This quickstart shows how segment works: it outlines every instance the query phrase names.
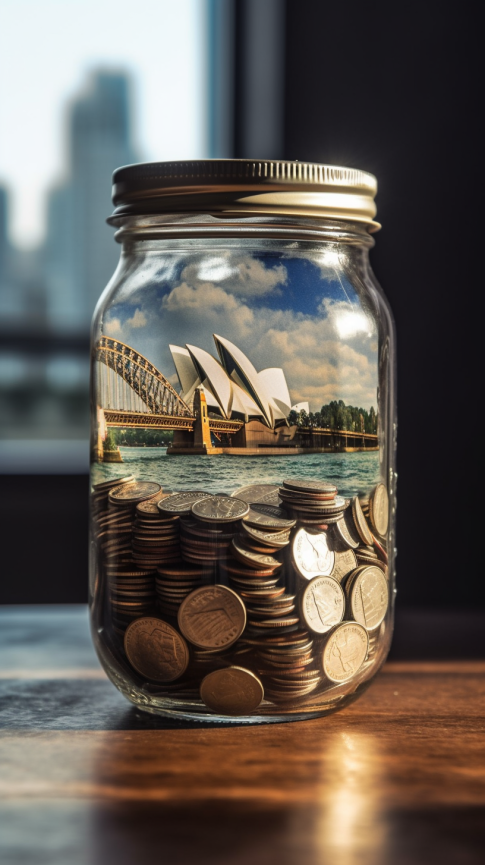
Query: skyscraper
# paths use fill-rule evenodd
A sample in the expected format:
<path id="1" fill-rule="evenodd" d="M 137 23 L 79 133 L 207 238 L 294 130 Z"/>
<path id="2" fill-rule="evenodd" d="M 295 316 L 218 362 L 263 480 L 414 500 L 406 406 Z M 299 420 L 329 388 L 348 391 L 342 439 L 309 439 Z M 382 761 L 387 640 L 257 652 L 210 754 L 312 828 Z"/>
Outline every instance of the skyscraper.
<path id="1" fill-rule="evenodd" d="M 129 81 L 126 75 L 99 70 L 91 76 L 86 91 L 71 103 L 67 117 L 68 149 L 68 177 L 51 191 L 48 204 L 48 226 L 45 250 L 45 269 L 48 299 L 48 318 L 53 327 L 81 331 L 88 328 L 96 301 L 114 270 L 119 256 L 119 248 L 113 240 L 113 231 L 104 223 L 111 210 L 111 174 L 116 167 L 138 160 L 131 142 L 129 98 Z"/>

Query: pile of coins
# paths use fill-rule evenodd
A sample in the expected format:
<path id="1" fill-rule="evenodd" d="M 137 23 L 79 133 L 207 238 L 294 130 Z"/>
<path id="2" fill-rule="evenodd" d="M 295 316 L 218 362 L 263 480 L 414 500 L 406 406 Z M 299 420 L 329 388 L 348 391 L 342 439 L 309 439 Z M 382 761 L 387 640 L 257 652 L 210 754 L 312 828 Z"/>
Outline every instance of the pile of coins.
<path id="1" fill-rule="evenodd" d="M 199 587 L 212 581 L 212 569 L 195 564 L 189 564 L 185 562 L 176 561 L 162 565 L 157 568 L 155 580 L 159 611 L 168 618 L 176 617 L 179 607 L 188 595 Z"/>
<path id="2" fill-rule="evenodd" d="M 182 521 L 181 540 L 181 555 L 185 561 L 195 563 L 214 564 L 226 558 L 232 540 L 239 530 L 240 520 L 250 508 L 240 501 L 219 495 L 206 495 L 192 503 L 190 515 L 186 516 Z"/>
<path id="3" fill-rule="evenodd" d="M 150 567 L 154 569 L 160 564 L 179 558 L 179 539 L 180 533 L 178 517 L 162 512 L 158 507 L 158 503 L 163 501 L 168 496 L 160 491 L 151 498 L 140 502 L 136 505 L 132 536 L 133 561 L 140 567 Z"/>
<path id="4" fill-rule="evenodd" d="M 158 693 L 188 695 L 200 688 L 201 708 L 224 715 L 265 714 L 317 710 L 339 686 L 355 686 L 370 672 L 377 658 L 389 600 L 386 540 L 389 506 L 386 487 L 379 483 L 366 499 L 340 497 L 334 484 L 316 479 L 291 478 L 279 485 L 257 484 L 246 486 L 228 496 L 197 490 L 168 494 L 158 484 L 127 477 L 97 485 L 93 491 L 93 532 L 99 560 L 106 577 L 113 632 L 121 637 L 128 662 L 148 686 L 159 685 Z"/>

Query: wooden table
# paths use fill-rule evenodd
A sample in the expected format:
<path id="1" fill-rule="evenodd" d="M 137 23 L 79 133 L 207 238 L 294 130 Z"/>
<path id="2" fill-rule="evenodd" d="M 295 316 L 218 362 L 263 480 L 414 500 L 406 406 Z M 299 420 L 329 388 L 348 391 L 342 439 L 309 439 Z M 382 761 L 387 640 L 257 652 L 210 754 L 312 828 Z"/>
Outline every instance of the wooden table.
<path id="1" fill-rule="evenodd" d="M 485 861 L 484 662 L 389 662 L 370 689 L 356 704 L 328 718 L 272 726 L 212 728 L 167 722 L 134 710 L 104 677 L 91 648 L 85 608 L 5 609 L 0 613 L 1 652 L 0 657 L 0 860 L 3 865 L 22 863 L 49 865 L 142 865 L 153 862 L 174 865 L 411 865 L 426 863 L 469 865 Z"/>

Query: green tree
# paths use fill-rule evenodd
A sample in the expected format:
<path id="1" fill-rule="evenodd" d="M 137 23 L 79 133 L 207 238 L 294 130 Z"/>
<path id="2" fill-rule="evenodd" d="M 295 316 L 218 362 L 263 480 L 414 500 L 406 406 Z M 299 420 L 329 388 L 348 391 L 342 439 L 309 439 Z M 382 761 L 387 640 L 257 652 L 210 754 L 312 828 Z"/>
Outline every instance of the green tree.
<path id="1" fill-rule="evenodd" d="M 106 437 L 103 444 L 103 450 L 108 451 L 116 450 L 117 445 L 115 436 L 111 430 L 108 430 Z"/>

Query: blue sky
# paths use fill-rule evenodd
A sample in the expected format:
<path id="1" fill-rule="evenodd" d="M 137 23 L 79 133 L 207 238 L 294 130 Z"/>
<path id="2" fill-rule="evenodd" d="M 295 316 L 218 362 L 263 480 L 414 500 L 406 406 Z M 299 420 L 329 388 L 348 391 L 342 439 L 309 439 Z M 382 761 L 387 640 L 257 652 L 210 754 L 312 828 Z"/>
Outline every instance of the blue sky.
<path id="1" fill-rule="evenodd" d="M 91 69 L 108 68 L 129 72 L 133 77 L 134 139 L 144 161 L 201 158 L 206 157 L 206 0 L 138 0 L 135 4 L 119 0 L 2 0 L 0 10 L 0 183 L 7 184 L 12 194 L 13 240 L 26 248 L 43 239 L 45 191 L 65 173 L 64 122 L 66 102 L 81 92 Z"/>
<path id="2" fill-rule="evenodd" d="M 293 404 L 308 400 L 313 411 L 333 399 L 342 399 L 347 403 L 368 409 L 376 403 L 377 377 L 377 336 L 374 323 L 365 313 L 354 289 L 332 260 L 332 253 L 291 254 L 283 258 L 257 254 L 253 251 L 225 250 L 215 247 L 201 251 L 148 254 L 133 275 L 126 278 L 119 290 L 112 288 L 112 298 L 102 324 L 103 332 L 131 346 L 147 357 L 176 387 L 177 379 L 168 344 L 193 344 L 216 355 L 213 333 L 231 340 L 249 357 L 258 371 L 270 367 L 280 367 L 284 370 Z"/>

